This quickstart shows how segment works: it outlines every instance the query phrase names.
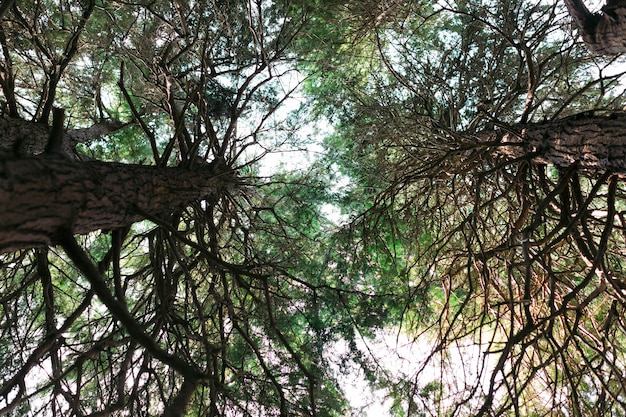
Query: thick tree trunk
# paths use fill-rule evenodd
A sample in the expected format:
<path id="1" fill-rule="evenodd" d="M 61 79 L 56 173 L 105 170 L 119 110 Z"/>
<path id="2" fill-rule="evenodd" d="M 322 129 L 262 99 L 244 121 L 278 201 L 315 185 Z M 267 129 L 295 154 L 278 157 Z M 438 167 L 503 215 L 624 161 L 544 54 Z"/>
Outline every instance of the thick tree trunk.
<path id="1" fill-rule="evenodd" d="M 550 164 L 560 167 L 568 167 L 575 164 L 582 170 L 596 172 L 603 172 L 608 171 L 626 175 L 626 113 L 620 112 L 609 115 L 578 115 L 554 121 L 515 126 L 510 130 L 500 130 L 480 133 L 479 137 L 481 141 L 501 143 L 496 152 L 512 157 L 531 156 L 534 162 L 542 164 Z"/>
<path id="2" fill-rule="evenodd" d="M 192 169 L 147 166 L 91 161 L 72 161 L 58 155 L 45 154 L 36 157 L 22 158 L 6 157 L 0 159 L 0 253 L 33 247 L 40 247 L 52 244 L 60 234 L 69 232 L 83 234 L 100 229 L 113 229 L 129 225 L 143 218 L 142 213 L 158 216 L 172 211 L 193 201 L 228 190 L 234 185 L 234 176 L 230 172 L 218 174 L 213 166 L 199 166 Z"/>
<path id="3" fill-rule="evenodd" d="M 600 55 L 614 55 L 626 52 L 626 0 L 616 0 L 608 1 L 606 5 L 602 8 L 602 13 L 590 13 L 582 0 L 565 0 L 566 5 L 570 14 L 581 32 L 582 37 L 585 43 L 591 52 Z"/>

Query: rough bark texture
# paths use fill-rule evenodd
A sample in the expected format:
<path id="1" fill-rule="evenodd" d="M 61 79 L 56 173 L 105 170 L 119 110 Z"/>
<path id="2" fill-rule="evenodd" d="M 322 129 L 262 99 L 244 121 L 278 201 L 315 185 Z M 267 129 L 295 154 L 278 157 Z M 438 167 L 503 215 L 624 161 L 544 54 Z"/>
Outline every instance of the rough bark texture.
<path id="1" fill-rule="evenodd" d="M 212 166 L 199 166 L 193 169 L 148 166 L 90 161 L 71 161 L 61 156 L 44 154 L 36 157 L 24 158 L 5 157 L 0 159 L 0 253 L 13 251 L 24 248 L 47 246 L 54 243 L 57 236 L 68 231 L 77 234 L 83 234 L 100 229 L 112 229 L 129 225 L 144 218 L 140 212 L 156 216 L 170 212 L 195 200 L 225 191 L 234 185 L 233 175 L 229 173 L 218 174 Z"/>
<path id="2" fill-rule="evenodd" d="M 600 55 L 614 55 L 626 52 L 626 1 L 622 0 L 617 0 L 609 1 L 602 9 L 602 13 L 591 13 L 584 4 L 582 0 L 565 0 L 566 5 L 571 16 L 581 32 L 582 37 L 589 50 L 594 53 Z"/>
<path id="3" fill-rule="evenodd" d="M 550 164 L 560 167 L 568 167 L 575 164 L 582 170 L 596 172 L 603 172 L 608 171 L 626 175 L 626 113 L 621 112 L 608 115 L 578 115 L 558 120 L 540 123 L 519 125 L 514 127 L 515 131 L 505 130 L 486 132 L 480 135 L 480 140 L 501 143 L 497 151 L 510 157 L 520 157 L 531 155 L 534 162 L 544 164 Z"/>
<path id="4" fill-rule="evenodd" d="M 6 117 L 0 117 L 0 148 L 7 149 L 11 149 L 20 156 L 43 154 L 49 135 L 49 127 L 44 124 L 27 121 L 22 119 Z M 97 138 L 101 136 L 115 131 L 124 125 L 121 123 L 112 121 L 95 124 L 88 128 L 66 130 L 63 139 L 63 148 L 66 154 L 71 156 L 75 155 L 75 148 L 77 144 L 84 143 Z"/>

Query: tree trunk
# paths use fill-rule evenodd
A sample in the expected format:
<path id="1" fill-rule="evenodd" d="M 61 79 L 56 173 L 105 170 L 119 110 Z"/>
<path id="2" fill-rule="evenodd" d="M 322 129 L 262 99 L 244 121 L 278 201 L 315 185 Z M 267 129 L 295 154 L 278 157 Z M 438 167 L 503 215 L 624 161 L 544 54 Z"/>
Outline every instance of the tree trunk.
<path id="1" fill-rule="evenodd" d="M 45 124 L 23 120 L 18 118 L 0 117 L 0 148 L 5 149 L 11 149 L 20 156 L 36 155 L 44 152 L 45 147 L 48 140 L 50 128 Z M 78 143 L 84 143 L 106 134 L 111 133 L 123 127 L 123 123 L 112 121 L 95 124 L 88 128 L 65 130 L 62 144 L 66 154 L 72 156 L 76 155 L 75 148 Z"/>
<path id="2" fill-rule="evenodd" d="M 615 55 L 626 52 L 626 0 L 616 0 L 608 1 L 606 5 L 602 8 L 602 13 L 590 13 L 582 0 L 565 0 L 566 5 L 570 14 L 581 32 L 583 40 L 591 52 L 600 55 Z"/>
<path id="3" fill-rule="evenodd" d="M 590 115 L 582 114 L 558 120 L 538 123 L 513 126 L 511 130 L 500 130 L 480 133 L 478 138 L 482 141 L 499 143 L 498 153 L 516 158 L 530 155 L 535 163 L 550 164 L 560 167 L 568 167 L 575 164 L 582 170 L 594 172 L 603 172 L 608 171 L 626 175 L 626 113 L 620 112 L 609 115 Z"/>
<path id="4" fill-rule="evenodd" d="M 83 234 L 100 229 L 112 229 L 126 226 L 143 219 L 141 212 L 156 216 L 166 214 L 195 200 L 225 192 L 235 184 L 233 172 L 218 173 L 213 165 L 198 166 L 192 169 L 148 166 L 92 161 L 71 161 L 59 155 L 43 155 L 27 158 L 0 157 L 0 253 L 26 248 L 47 246 L 55 242 L 56 237 L 68 232 Z"/>

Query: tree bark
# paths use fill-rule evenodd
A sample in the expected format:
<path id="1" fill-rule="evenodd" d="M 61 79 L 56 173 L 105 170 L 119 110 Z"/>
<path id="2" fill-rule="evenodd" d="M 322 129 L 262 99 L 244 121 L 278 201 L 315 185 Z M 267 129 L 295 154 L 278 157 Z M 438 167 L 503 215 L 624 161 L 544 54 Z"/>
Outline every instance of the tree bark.
<path id="1" fill-rule="evenodd" d="M 577 165 L 579 169 L 592 172 L 613 172 L 626 176 L 626 113 L 620 112 L 609 115 L 592 115 L 582 114 L 558 120 L 514 126 L 510 129 L 502 129 L 479 134 L 479 140 L 499 144 L 497 153 L 516 158 L 528 156 L 536 163 L 543 164 L 551 164 L 561 168 Z"/>
<path id="2" fill-rule="evenodd" d="M 609 1 L 602 9 L 602 13 L 591 13 L 587 8 L 582 0 L 565 0 L 566 5 L 571 16 L 581 32 L 582 37 L 589 50 L 595 54 L 602 55 L 615 55 L 626 52 L 626 0 L 615 0 Z"/>
<path id="3" fill-rule="evenodd" d="M 0 148 L 5 149 L 11 149 L 20 156 L 35 155 L 43 153 L 48 140 L 50 128 L 45 124 L 23 120 L 23 119 L 7 117 L 0 117 Z M 63 149 L 67 155 L 76 156 L 75 148 L 77 144 L 87 142 L 106 134 L 111 133 L 123 127 L 125 125 L 119 122 L 112 121 L 108 122 L 97 123 L 87 128 L 65 130 L 63 140 Z"/>
<path id="4" fill-rule="evenodd" d="M 219 173 L 213 165 L 198 166 L 192 169 L 173 167 L 160 167 L 90 161 L 71 161 L 59 155 L 44 154 L 39 156 L 26 158 L 16 158 L 11 155 L 0 158 L 0 253 L 35 247 L 43 247 L 53 244 L 59 236 L 65 233 L 83 234 L 100 229 L 113 229 L 129 225 L 144 218 L 143 213 L 155 216 L 166 214 L 193 201 L 225 192 L 235 185 L 233 172 Z"/>

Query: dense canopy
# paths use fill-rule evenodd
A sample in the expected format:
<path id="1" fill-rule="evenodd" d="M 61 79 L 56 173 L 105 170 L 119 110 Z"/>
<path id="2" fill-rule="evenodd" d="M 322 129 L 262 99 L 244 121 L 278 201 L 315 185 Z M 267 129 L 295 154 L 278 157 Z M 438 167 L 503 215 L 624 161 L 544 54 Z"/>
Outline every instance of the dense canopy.
<path id="1" fill-rule="evenodd" d="M 623 272 L 626 243 L 626 124 L 623 59 L 595 49 L 586 20 L 609 15 L 622 4 L 614 1 L 595 15 L 580 1 L 478 0 L 441 1 L 241 0 L 3 0 L 0 11 L 0 414 L 14 416 L 554 416 L 626 414 L 626 277 Z M 616 31 L 610 44 L 626 44 Z"/>

